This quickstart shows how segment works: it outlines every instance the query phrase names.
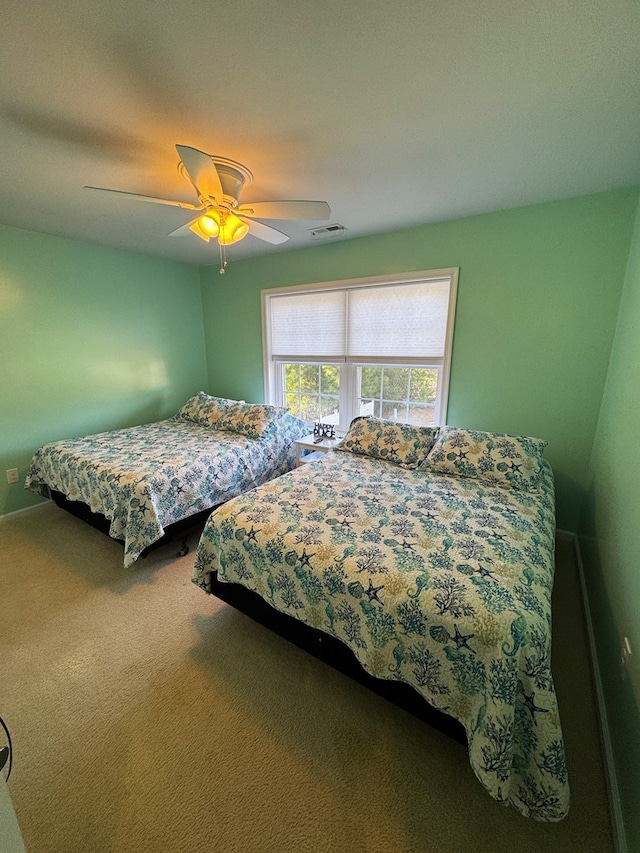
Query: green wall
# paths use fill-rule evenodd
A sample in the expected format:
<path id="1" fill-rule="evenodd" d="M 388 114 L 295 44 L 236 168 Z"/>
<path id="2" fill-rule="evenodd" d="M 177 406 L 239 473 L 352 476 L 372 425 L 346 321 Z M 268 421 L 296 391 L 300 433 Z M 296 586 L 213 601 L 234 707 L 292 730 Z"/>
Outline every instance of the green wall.
<path id="1" fill-rule="evenodd" d="M 640 451 L 637 444 L 640 426 L 640 212 L 639 207 L 611 358 L 593 450 L 589 488 L 581 522 L 580 542 L 607 715 L 628 847 L 629 851 L 640 851 L 640 461 Z M 631 641 L 632 655 L 625 673 L 620 664 L 623 636 Z"/>
<path id="2" fill-rule="evenodd" d="M 550 442 L 546 454 L 556 473 L 558 527 L 575 531 L 587 480 L 587 467 L 598 417 L 639 193 L 633 188 L 477 216 L 235 262 L 232 248 L 226 274 L 221 277 L 216 266 L 201 269 L 205 334 L 209 381 L 214 393 L 258 401 L 263 399 L 263 386 L 260 291 L 265 288 L 413 270 L 460 267 L 448 417 L 449 424 L 539 436 Z"/>
<path id="3" fill-rule="evenodd" d="M 190 394 L 207 386 L 199 279 L 197 268 L 17 229 L 0 226 L 0 474 L 0 516 L 40 501 L 22 487 L 32 453 L 44 442 L 160 419 L 174 413 Z M 8 486 L 4 470 L 19 467 L 21 483 Z"/>
<path id="4" fill-rule="evenodd" d="M 22 481 L 32 452 L 46 441 L 155 420 L 172 414 L 189 395 L 202 388 L 223 396 L 263 400 L 260 290 L 271 287 L 458 265 L 460 275 L 448 417 L 448 423 L 537 435 L 550 441 L 547 453 L 556 475 L 559 528 L 577 530 L 581 509 L 580 538 L 629 850 L 640 851 L 640 819 L 635 807 L 640 798 L 640 625 L 640 579 L 636 556 L 640 551 L 640 453 L 634 449 L 640 423 L 637 389 L 640 384 L 640 211 L 637 187 L 452 221 L 240 261 L 231 260 L 224 277 L 215 265 L 203 269 L 0 226 L 0 516 L 39 501 L 19 485 L 7 486 L 4 469 L 18 466 Z M 634 652 L 626 678 L 622 679 L 619 660 L 622 635 L 630 638 Z"/>

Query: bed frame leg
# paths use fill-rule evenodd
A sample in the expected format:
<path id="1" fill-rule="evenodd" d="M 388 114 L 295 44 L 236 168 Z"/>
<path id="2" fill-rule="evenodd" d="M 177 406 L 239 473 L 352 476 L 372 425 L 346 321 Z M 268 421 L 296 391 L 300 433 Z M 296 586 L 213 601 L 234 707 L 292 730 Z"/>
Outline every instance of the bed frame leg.
<path id="1" fill-rule="evenodd" d="M 186 556 L 189 552 L 189 547 L 187 543 L 187 538 L 186 536 L 182 538 L 182 546 L 179 552 L 179 556 L 181 557 Z"/>

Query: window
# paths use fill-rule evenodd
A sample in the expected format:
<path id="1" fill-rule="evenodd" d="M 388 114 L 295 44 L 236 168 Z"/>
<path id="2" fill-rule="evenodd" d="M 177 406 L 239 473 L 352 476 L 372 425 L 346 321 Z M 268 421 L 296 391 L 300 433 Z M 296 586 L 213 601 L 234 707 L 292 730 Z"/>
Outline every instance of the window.
<path id="1" fill-rule="evenodd" d="M 288 406 L 291 412 L 308 421 L 322 420 L 337 423 L 337 419 L 332 421 L 339 409 L 340 401 L 340 367 L 336 365 L 286 363 L 281 365 L 283 393 L 278 404 Z"/>
<path id="2" fill-rule="evenodd" d="M 457 269 L 451 269 L 267 290 L 262 292 L 266 399 L 273 404 L 288 406 L 291 412 L 308 421 L 323 420 L 345 431 L 355 415 L 366 414 L 421 425 L 439 425 L 445 422 L 457 279 Z"/>

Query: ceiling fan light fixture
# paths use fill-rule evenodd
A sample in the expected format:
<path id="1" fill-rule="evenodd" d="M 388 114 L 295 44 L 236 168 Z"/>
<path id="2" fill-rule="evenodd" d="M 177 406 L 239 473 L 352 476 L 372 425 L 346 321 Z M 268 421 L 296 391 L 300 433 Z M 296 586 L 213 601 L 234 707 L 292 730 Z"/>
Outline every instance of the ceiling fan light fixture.
<path id="1" fill-rule="evenodd" d="M 191 231 L 207 242 L 216 237 L 220 245 L 226 246 L 238 242 L 246 236 L 249 230 L 249 225 L 230 212 L 214 210 L 209 210 L 190 224 Z"/>
<path id="2" fill-rule="evenodd" d="M 199 228 L 210 237 L 217 237 L 220 230 L 219 224 L 217 218 L 211 213 L 207 213 L 199 218 L 197 221 Z"/>
<path id="3" fill-rule="evenodd" d="M 247 234 L 249 230 L 249 225 L 241 220 L 234 213 L 222 213 L 219 218 L 219 229 L 218 240 L 221 245 L 230 245 L 243 239 Z"/>
<path id="4" fill-rule="evenodd" d="M 199 237 L 206 242 L 210 242 L 211 236 L 203 226 L 202 221 L 204 217 L 200 217 L 189 225 L 190 230 Z"/>
<path id="5" fill-rule="evenodd" d="M 209 154 L 189 146 L 178 144 L 176 150 L 179 156 L 178 171 L 191 185 L 196 192 L 197 203 L 179 201 L 100 187 L 86 187 L 92 190 L 116 194 L 120 197 L 197 211 L 196 218 L 171 231 L 168 236 L 183 236 L 193 233 L 208 244 L 213 239 L 219 244 L 222 272 L 226 263 L 226 246 L 239 242 L 249 233 L 257 239 L 276 245 L 286 242 L 290 236 L 260 220 L 328 220 L 331 214 L 329 205 L 325 201 L 298 200 L 254 201 L 239 206 L 241 190 L 253 182 L 253 175 L 246 167 L 235 161 Z M 328 231 L 340 226 L 332 226 Z"/>

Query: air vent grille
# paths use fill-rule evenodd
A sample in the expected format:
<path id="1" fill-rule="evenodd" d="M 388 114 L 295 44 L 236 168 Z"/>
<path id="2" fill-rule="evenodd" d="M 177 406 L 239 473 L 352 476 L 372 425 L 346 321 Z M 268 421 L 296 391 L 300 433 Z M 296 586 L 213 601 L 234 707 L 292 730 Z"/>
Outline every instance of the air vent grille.
<path id="1" fill-rule="evenodd" d="M 335 238 L 343 236 L 346 230 L 344 226 L 336 223 L 327 226 L 311 229 L 309 233 L 314 240 L 321 240 Z"/>

